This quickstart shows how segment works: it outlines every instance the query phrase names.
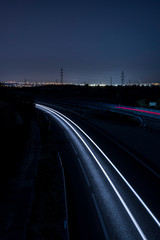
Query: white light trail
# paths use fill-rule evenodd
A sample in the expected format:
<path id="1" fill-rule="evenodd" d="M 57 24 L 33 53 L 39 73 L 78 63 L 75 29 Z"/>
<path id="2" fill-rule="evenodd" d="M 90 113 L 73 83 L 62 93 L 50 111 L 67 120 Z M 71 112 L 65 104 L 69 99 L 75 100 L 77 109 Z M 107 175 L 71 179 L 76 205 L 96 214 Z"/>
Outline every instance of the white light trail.
<path id="1" fill-rule="evenodd" d="M 100 168 L 112 187 L 118 197 L 128 214 L 135 226 L 142 238 L 142 239 L 146 240 L 147 239 L 136 220 L 121 196 L 109 177 L 100 163 L 92 151 L 84 140 L 80 135 L 70 123 L 71 123 L 81 131 L 94 145 L 108 161 L 127 185 L 134 194 L 142 204 L 150 215 L 158 225 L 159 227 L 160 225 L 160 224 L 158 220 L 136 192 L 124 177 L 115 166 L 111 161 L 98 146 L 80 127 L 71 120 L 59 112 L 48 107 L 38 104 L 36 104 L 37 107 L 48 112 L 48 113 L 52 113 L 54 114 L 64 121 L 75 133 L 83 143 L 91 154 L 97 163 Z"/>
<path id="2" fill-rule="evenodd" d="M 144 207 L 150 215 L 154 220 L 159 227 L 160 227 L 160 223 L 159 221 L 148 207 L 137 193 L 125 178 L 117 168 L 112 162 L 106 155 L 98 146 L 82 129 L 75 123 L 70 119 L 61 113 L 55 110 L 48 107 L 42 105 L 36 104 L 38 106 L 45 108 L 45 109 L 58 114 L 69 121 L 70 122 L 80 130 L 94 145 L 101 153 L 107 160 L 119 175 L 127 185 L 134 194 Z"/>

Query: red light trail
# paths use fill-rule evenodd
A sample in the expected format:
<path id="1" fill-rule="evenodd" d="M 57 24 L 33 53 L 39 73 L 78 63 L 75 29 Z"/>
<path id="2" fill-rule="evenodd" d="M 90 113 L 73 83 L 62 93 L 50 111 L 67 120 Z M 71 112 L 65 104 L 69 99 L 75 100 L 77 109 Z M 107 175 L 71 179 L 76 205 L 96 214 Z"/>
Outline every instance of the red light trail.
<path id="1" fill-rule="evenodd" d="M 138 109 L 125 107 L 116 106 L 115 108 L 121 109 L 125 110 L 134 111 L 145 113 L 157 115 L 160 115 L 160 112 L 156 112 L 145 110 Z"/>

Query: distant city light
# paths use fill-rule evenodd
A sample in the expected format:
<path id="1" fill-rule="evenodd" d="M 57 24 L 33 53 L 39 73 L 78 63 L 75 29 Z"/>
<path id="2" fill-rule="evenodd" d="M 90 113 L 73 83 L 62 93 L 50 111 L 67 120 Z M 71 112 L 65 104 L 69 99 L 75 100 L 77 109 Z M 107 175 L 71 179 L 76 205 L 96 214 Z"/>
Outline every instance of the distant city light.
<path id="1" fill-rule="evenodd" d="M 50 81 L 42 81 L 44 82 L 36 81 L 23 81 L 19 82 L 13 81 L 1 81 L 2 84 L 7 87 L 15 87 L 19 88 L 30 87 L 44 86 L 57 85 L 69 85 L 84 86 L 89 85 L 87 86 L 93 87 L 97 87 L 116 86 L 124 86 L 122 87 L 129 86 L 160 86 L 160 83 L 142 83 L 136 84 L 134 83 L 130 84 L 132 83 L 122 85 L 120 84 L 115 84 L 109 85 L 111 84 L 97 83 L 82 84 L 74 83 L 61 83 Z"/>

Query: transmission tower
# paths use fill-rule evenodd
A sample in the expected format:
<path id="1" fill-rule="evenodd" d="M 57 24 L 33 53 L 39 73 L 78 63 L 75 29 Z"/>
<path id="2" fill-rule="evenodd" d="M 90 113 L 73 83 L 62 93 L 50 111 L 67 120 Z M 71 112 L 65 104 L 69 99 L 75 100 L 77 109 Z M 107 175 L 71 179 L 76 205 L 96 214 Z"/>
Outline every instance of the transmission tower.
<path id="1" fill-rule="evenodd" d="M 121 78 L 122 87 L 124 84 L 124 71 L 122 71 Z"/>
<path id="2" fill-rule="evenodd" d="M 110 79 L 110 84 L 112 87 L 112 76 Z"/>
<path id="3" fill-rule="evenodd" d="M 61 80 L 61 84 L 63 84 L 63 79 L 64 73 L 63 68 L 61 68 L 60 75 Z"/>

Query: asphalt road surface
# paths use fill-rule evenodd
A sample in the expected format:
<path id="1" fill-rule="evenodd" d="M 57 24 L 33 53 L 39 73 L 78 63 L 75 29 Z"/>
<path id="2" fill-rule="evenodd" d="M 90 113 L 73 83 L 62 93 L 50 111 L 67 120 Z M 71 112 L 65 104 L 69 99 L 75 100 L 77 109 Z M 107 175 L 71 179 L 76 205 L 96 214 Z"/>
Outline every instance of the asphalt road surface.
<path id="1" fill-rule="evenodd" d="M 156 240 L 160 239 L 160 218 L 159 205 L 160 199 L 159 194 L 159 176 L 156 175 L 128 153 L 112 142 L 99 132 L 80 121 L 74 122 L 59 112 L 51 108 L 37 104 L 36 107 L 49 115 L 55 125 L 55 143 L 60 153 L 64 167 L 66 179 L 67 195 L 69 218 L 69 231 L 70 239 L 128 239 L 149 239 Z"/>

